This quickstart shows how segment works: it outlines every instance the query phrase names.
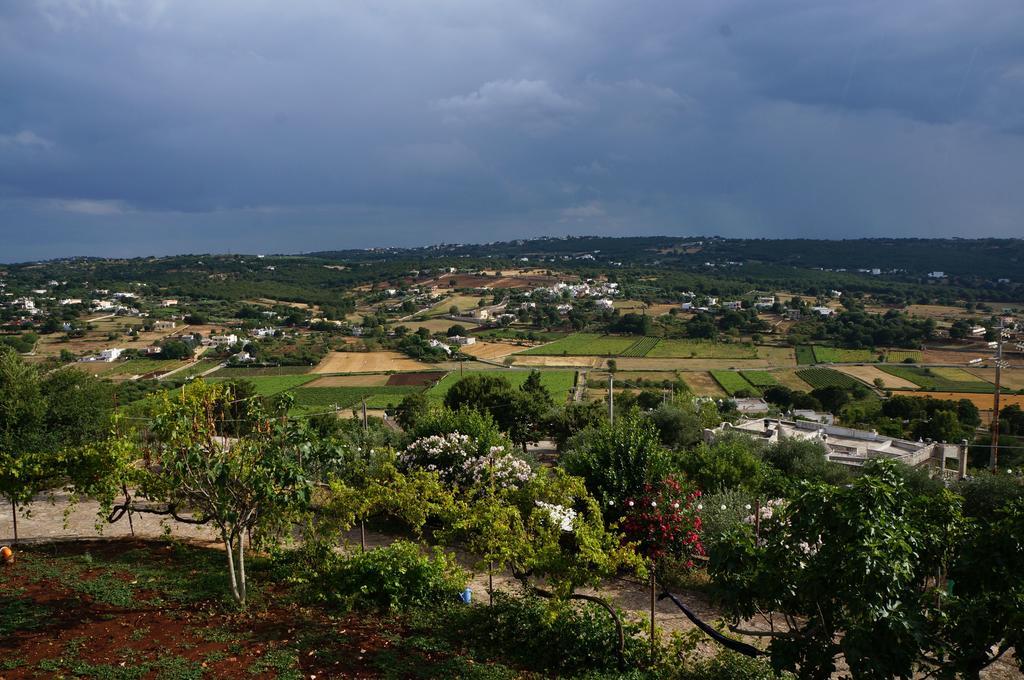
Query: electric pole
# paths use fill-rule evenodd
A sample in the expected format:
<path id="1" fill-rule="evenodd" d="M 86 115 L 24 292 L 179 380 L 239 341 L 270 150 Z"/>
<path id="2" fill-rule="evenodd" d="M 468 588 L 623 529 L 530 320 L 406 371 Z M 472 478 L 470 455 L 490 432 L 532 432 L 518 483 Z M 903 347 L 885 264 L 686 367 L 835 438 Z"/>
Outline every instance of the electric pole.
<path id="1" fill-rule="evenodd" d="M 611 425 L 614 425 L 614 375 L 610 372 L 609 375 L 608 402 L 609 404 L 609 421 Z"/>
<path id="2" fill-rule="evenodd" d="M 1001 316 L 999 326 L 997 333 L 995 365 L 994 396 L 992 426 L 991 451 L 990 460 L 992 472 L 997 471 L 998 465 L 999 430 L 1000 400 L 1000 394 L 1001 372 L 1003 365 L 1003 321 Z"/>

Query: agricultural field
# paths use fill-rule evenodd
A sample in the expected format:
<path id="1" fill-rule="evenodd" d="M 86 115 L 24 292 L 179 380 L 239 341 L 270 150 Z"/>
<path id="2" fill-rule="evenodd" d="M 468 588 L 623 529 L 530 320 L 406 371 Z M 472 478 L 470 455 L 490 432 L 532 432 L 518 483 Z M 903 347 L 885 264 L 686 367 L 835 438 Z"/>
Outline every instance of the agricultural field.
<path id="1" fill-rule="evenodd" d="M 709 373 L 705 371 L 680 372 L 681 377 L 695 395 L 700 396 L 706 396 L 720 398 L 727 396 L 725 392 L 721 387 Z"/>
<path id="2" fill-rule="evenodd" d="M 918 386 L 914 383 L 886 372 L 875 366 L 841 366 L 835 368 L 840 372 L 860 380 L 869 385 L 874 386 L 875 379 L 880 379 L 883 383 L 883 389 L 917 389 Z"/>
<path id="3" fill-rule="evenodd" d="M 309 388 L 348 387 L 362 387 L 383 386 L 387 384 L 391 374 L 385 374 L 363 374 L 328 376 L 318 377 L 305 385 Z"/>
<path id="4" fill-rule="evenodd" d="M 771 374 L 777 381 L 781 385 L 795 391 L 808 391 L 812 388 L 798 376 L 796 370 L 785 370 L 781 371 L 776 371 Z"/>
<path id="5" fill-rule="evenodd" d="M 210 375 L 213 377 L 224 377 L 228 378 L 237 377 L 266 376 L 297 375 L 301 375 L 309 373 L 312 367 L 307 366 L 278 366 L 256 367 L 241 366 L 231 367 L 226 366 Z"/>
<path id="6" fill-rule="evenodd" d="M 970 401 L 982 411 L 992 411 L 994 395 L 974 392 L 929 391 L 925 393 L 918 391 L 898 391 L 893 393 L 906 396 L 932 398 L 936 399 L 957 401 L 961 399 L 966 399 Z M 1000 393 L 1000 409 L 1012 405 L 1017 405 L 1024 408 L 1024 394 L 1010 394 Z"/>
<path id="7" fill-rule="evenodd" d="M 760 396 L 761 392 L 758 388 L 746 380 L 739 372 L 718 370 L 708 371 L 715 380 L 729 396 L 734 396 L 737 392 L 744 391 L 756 396 Z"/>
<path id="8" fill-rule="evenodd" d="M 464 354 L 477 358 L 488 359 L 498 359 L 513 353 L 517 351 L 521 348 L 509 343 L 493 342 L 478 342 L 473 344 L 460 347 L 460 351 Z"/>
<path id="9" fill-rule="evenodd" d="M 956 368 L 933 368 L 910 366 L 885 366 L 881 369 L 891 375 L 910 381 L 923 389 L 943 391 L 989 393 L 994 392 L 994 385 L 962 369 Z"/>
<path id="10" fill-rule="evenodd" d="M 660 343 L 659 338 L 648 337 L 644 337 L 623 352 L 621 356 L 630 357 L 644 357 Z"/>
<path id="11" fill-rule="evenodd" d="M 742 343 L 718 343 L 705 341 L 681 339 L 663 339 L 645 355 L 651 358 L 677 358 L 748 359 L 757 358 L 757 350 L 753 345 Z"/>
<path id="12" fill-rule="evenodd" d="M 741 371 L 741 374 L 746 381 L 758 388 L 763 390 L 764 388 L 775 386 L 779 384 L 773 373 L 766 371 L 761 371 L 756 370 L 752 371 Z"/>
<path id="13" fill-rule="evenodd" d="M 812 349 L 814 355 L 815 363 L 855 363 L 874 362 L 878 360 L 878 354 L 868 349 L 843 349 L 818 345 L 814 345 Z"/>
<path id="14" fill-rule="evenodd" d="M 1001 391 L 1006 390 L 1024 390 L 1024 368 L 1015 368 L 1008 370 L 1003 370 L 1000 377 L 1001 387 Z M 981 379 L 994 384 L 995 376 L 995 368 L 970 368 L 967 372 Z"/>
<path id="15" fill-rule="evenodd" d="M 506 328 L 497 328 L 484 330 L 472 334 L 480 340 L 517 340 L 526 341 L 549 342 L 563 338 L 568 337 L 569 333 L 554 331 L 548 331 L 528 329 L 521 329 L 513 326 Z"/>
<path id="16" fill-rule="evenodd" d="M 800 365 L 811 365 L 816 362 L 813 346 L 801 345 L 796 348 L 795 354 L 797 363 Z"/>
<path id="17" fill-rule="evenodd" d="M 567 355 L 590 356 L 619 356 L 638 341 L 635 337 L 605 335 L 586 333 L 577 333 L 548 344 L 528 349 L 518 353 L 522 355 Z"/>
<path id="18" fill-rule="evenodd" d="M 461 314 L 477 308 L 481 299 L 485 299 L 479 296 L 455 294 L 443 299 L 423 314 L 428 317 L 444 316 L 448 314 L 451 307 L 456 306 Z"/>
<path id="19" fill-rule="evenodd" d="M 201 359 L 182 371 L 177 373 L 172 377 L 180 377 L 187 378 L 200 375 L 205 372 L 214 368 L 220 364 L 220 360 L 210 359 Z"/>
<path id="20" fill-rule="evenodd" d="M 295 412 L 328 411 L 335 407 L 343 409 L 360 404 L 365 399 L 368 408 L 380 409 L 399 404 L 406 395 L 422 391 L 422 387 L 408 386 L 370 386 L 366 387 L 304 387 L 294 390 Z"/>
<path id="21" fill-rule="evenodd" d="M 797 376 L 809 385 L 814 389 L 834 386 L 846 389 L 858 386 L 863 386 L 861 382 L 839 371 L 827 368 L 808 368 L 796 372 Z"/>
<path id="22" fill-rule="evenodd" d="M 541 383 L 550 393 L 555 401 L 559 402 L 568 399 L 575 383 L 576 371 L 541 371 Z M 513 387 L 520 387 L 530 375 L 530 371 L 520 370 L 496 370 L 494 371 L 466 371 L 464 375 L 469 375 L 473 373 L 486 373 L 494 375 L 500 375 L 510 382 Z M 433 398 L 442 399 L 450 388 L 462 377 L 458 371 L 453 371 L 438 383 L 427 390 L 427 395 Z"/>
<path id="23" fill-rule="evenodd" d="M 232 378 L 211 377 L 211 381 L 221 382 L 231 379 L 244 380 L 253 384 L 257 394 L 264 397 L 272 396 L 282 392 L 292 390 L 315 379 L 316 375 L 308 374 L 306 375 L 278 376 L 236 376 Z"/>
<path id="24" fill-rule="evenodd" d="M 102 377 L 115 378 L 120 377 L 129 378 L 136 375 L 144 375 L 152 373 L 162 374 L 186 365 L 186 361 L 139 358 L 121 362 L 117 361 L 107 364 L 110 368 L 99 373 Z"/>
<path id="25" fill-rule="evenodd" d="M 343 373 L 374 373 L 392 371 L 423 370 L 430 367 L 430 364 L 412 359 L 398 352 L 392 351 L 362 352 L 336 352 L 329 352 L 319 364 L 312 369 L 313 373 L 320 374 Z"/>
<path id="26" fill-rule="evenodd" d="M 902 363 L 909 359 L 913 360 L 914 363 L 920 363 L 922 360 L 922 352 L 919 350 L 890 350 L 885 353 L 885 361 L 888 363 Z"/>
<path id="27" fill-rule="evenodd" d="M 510 356 L 506 361 L 511 360 L 514 367 L 543 368 L 547 367 L 556 368 L 579 368 L 599 370 L 606 368 L 606 359 L 601 357 L 557 355 L 551 356 L 524 355 L 522 352 Z M 639 361 L 634 359 L 623 359 L 618 361 L 621 367 L 624 361 Z"/>

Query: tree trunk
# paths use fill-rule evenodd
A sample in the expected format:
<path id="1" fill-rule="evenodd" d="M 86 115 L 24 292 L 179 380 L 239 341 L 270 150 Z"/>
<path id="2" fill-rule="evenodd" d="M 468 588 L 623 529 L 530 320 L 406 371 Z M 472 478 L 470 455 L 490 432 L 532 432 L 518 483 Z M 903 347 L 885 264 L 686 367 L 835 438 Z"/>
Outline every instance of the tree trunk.
<path id="1" fill-rule="evenodd" d="M 656 593 L 656 578 L 653 564 L 652 563 L 650 579 L 650 645 L 651 663 L 654 663 L 656 655 L 656 642 L 655 619 Z"/>
<path id="2" fill-rule="evenodd" d="M 241 599 L 236 577 L 233 552 L 234 548 L 233 541 L 228 535 L 227 531 L 222 528 L 222 539 L 226 549 L 229 570 L 231 590 L 234 599 L 241 605 Z"/>
<path id="3" fill-rule="evenodd" d="M 17 524 L 16 503 L 12 498 L 11 502 L 12 516 L 14 537 L 13 542 L 14 545 L 18 544 L 18 528 Z"/>
<path id="4" fill-rule="evenodd" d="M 246 604 L 247 592 L 247 585 L 245 568 L 244 549 L 244 542 L 243 537 L 239 534 L 238 541 L 238 580 L 241 597 L 240 602 L 244 609 Z"/>

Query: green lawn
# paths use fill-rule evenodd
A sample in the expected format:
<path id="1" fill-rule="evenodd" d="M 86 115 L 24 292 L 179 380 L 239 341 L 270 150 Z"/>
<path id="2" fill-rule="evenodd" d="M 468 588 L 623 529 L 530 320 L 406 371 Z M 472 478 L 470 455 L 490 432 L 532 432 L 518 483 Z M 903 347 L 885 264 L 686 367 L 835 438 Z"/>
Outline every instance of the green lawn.
<path id="1" fill-rule="evenodd" d="M 889 350 L 885 356 L 885 361 L 889 363 L 902 363 L 908 359 L 912 359 L 914 363 L 920 363 L 922 360 L 922 352 L 919 350 Z"/>
<path id="2" fill-rule="evenodd" d="M 749 382 L 738 372 L 722 370 L 711 370 L 709 372 L 715 380 L 727 394 L 731 396 L 740 391 L 745 391 L 753 395 L 760 396 L 761 392 L 758 388 Z"/>
<path id="3" fill-rule="evenodd" d="M 754 345 L 746 343 L 719 343 L 699 340 L 681 339 L 663 339 L 645 355 L 654 358 L 709 358 L 732 359 L 753 358 L 757 357 L 756 349 Z"/>
<path id="4" fill-rule="evenodd" d="M 526 355 L 573 355 L 596 356 L 619 356 L 635 344 L 639 338 L 627 336 L 616 336 L 585 333 L 577 333 L 545 345 L 528 349 L 520 353 Z"/>
<path id="5" fill-rule="evenodd" d="M 856 386 L 864 386 L 861 382 L 852 377 L 834 370 L 826 368 L 807 368 L 809 369 L 797 370 L 796 375 L 814 389 L 833 386 L 840 387 L 846 389 L 852 388 Z"/>
<path id="6" fill-rule="evenodd" d="M 910 381 L 927 390 L 984 393 L 993 393 L 994 385 L 958 368 L 933 368 L 910 366 L 880 366 L 881 370 L 893 375 Z"/>
<path id="7" fill-rule="evenodd" d="M 813 348 L 814 357 L 816 363 L 855 363 L 874 362 L 878 360 L 878 354 L 868 349 L 845 349 L 815 345 Z"/>
<path id="8" fill-rule="evenodd" d="M 575 371 L 540 371 L 542 385 L 549 391 L 556 402 L 567 400 L 575 382 Z M 472 373 L 485 373 L 502 376 L 517 388 L 525 382 L 531 371 L 519 370 L 496 370 L 494 371 L 466 371 L 465 375 Z M 435 385 L 428 389 L 427 393 L 431 398 L 442 399 L 450 388 L 461 378 L 460 373 L 456 371 L 449 374 Z"/>

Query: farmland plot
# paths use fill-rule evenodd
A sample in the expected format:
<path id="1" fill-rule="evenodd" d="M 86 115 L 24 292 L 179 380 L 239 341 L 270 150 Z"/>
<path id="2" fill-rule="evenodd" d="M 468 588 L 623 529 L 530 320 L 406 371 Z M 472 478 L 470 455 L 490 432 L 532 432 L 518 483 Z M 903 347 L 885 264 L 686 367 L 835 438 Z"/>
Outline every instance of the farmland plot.
<path id="1" fill-rule="evenodd" d="M 296 411 L 328 411 L 335 407 L 342 409 L 361 404 L 365 398 L 368 408 L 380 409 L 399 404 L 407 395 L 421 391 L 420 387 L 394 386 L 370 386 L 366 387 L 305 387 L 294 391 Z"/>
<path id="2" fill-rule="evenodd" d="M 813 352 L 816 363 L 849 363 L 872 362 L 878 360 L 878 355 L 870 350 L 866 349 L 845 349 L 815 345 L 813 348 Z"/>
<path id="3" fill-rule="evenodd" d="M 815 356 L 813 347 L 805 345 L 801 345 L 796 348 L 796 360 L 799 365 L 810 365 L 815 363 Z"/>
<path id="4" fill-rule="evenodd" d="M 545 345 L 528 349 L 518 354 L 525 355 L 569 355 L 592 356 L 618 356 L 635 344 L 637 340 L 635 337 L 603 335 L 587 333 L 577 333 Z"/>
<path id="5" fill-rule="evenodd" d="M 881 380 L 885 389 L 916 389 L 917 385 L 907 380 L 885 372 L 881 370 L 876 366 L 842 366 L 836 368 L 836 370 L 865 382 L 866 384 L 874 386 L 874 382 L 877 378 Z"/>
<path id="6" fill-rule="evenodd" d="M 797 375 L 814 389 L 834 386 L 846 389 L 863 385 L 859 381 L 845 374 L 838 371 L 826 368 L 810 368 L 797 371 Z"/>
<path id="7" fill-rule="evenodd" d="M 515 388 L 521 386 L 529 376 L 531 372 L 522 370 L 495 370 L 493 371 L 466 371 L 464 376 L 460 376 L 458 371 L 451 372 L 442 380 L 427 390 L 427 395 L 432 398 L 443 399 L 451 387 L 462 378 L 473 373 L 483 373 L 491 375 L 498 375 L 506 379 Z M 548 391 L 556 402 L 567 400 L 575 383 L 575 371 L 540 371 L 541 383 Z"/>
<path id="8" fill-rule="evenodd" d="M 291 390 L 314 380 L 317 376 L 310 374 L 306 375 L 260 376 L 247 377 L 227 378 L 216 377 L 209 380 L 213 382 L 221 382 L 234 379 L 244 380 L 253 384 L 257 394 L 267 397 Z"/>
<path id="9" fill-rule="evenodd" d="M 885 353 L 885 361 L 889 363 L 901 363 L 909 359 L 916 363 L 920 363 L 922 360 L 922 352 L 919 350 L 890 350 Z"/>
<path id="10" fill-rule="evenodd" d="M 645 355 L 652 358 L 692 358 L 751 359 L 757 357 L 757 351 L 753 345 L 744 343 L 718 343 L 705 341 L 682 339 L 662 339 Z"/>
<path id="11" fill-rule="evenodd" d="M 642 357 L 646 355 L 659 344 L 659 338 L 645 337 L 635 343 L 621 354 L 625 357 Z"/>
<path id="12" fill-rule="evenodd" d="M 775 377 L 771 372 L 765 371 L 740 371 L 743 378 L 756 387 L 760 389 L 775 386 L 779 384 Z"/>
<path id="13" fill-rule="evenodd" d="M 338 373 L 372 373 L 390 371 L 421 370 L 431 365 L 414 360 L 398 352 L 390 351 L 379 351 L 377 352 L 329 352 L 319 364 L 312 369 L 313 373 L 321 374 Z"/>
<path id="14" fill-rule="evenodd" d="M 727 396 L 723 389 L 707 371 L 691 371 L 679 373 L 694 394 L 698 396 L 723 397 Z"/>
<path id="15" fill-rule="evenodd" d="M 989 393 L 994 392 L 994 385 L 982 380 L 962 369 L 956 368 L 935 368 L 904 366 L 882 366 L 882 370 L 890 374 L 909 381 L 927 390 L 935 390 L 957 392 L 966 392 Z"/>
<path id="16" fill-rule="evenodd" d="M 758 388 L 746 380 L 740 373 L 732 371 L 712 370 L 710 374 L 728 395 L 732 396 L 738 392 L 743 391 L 759 396 L 761 392 Z"/>

